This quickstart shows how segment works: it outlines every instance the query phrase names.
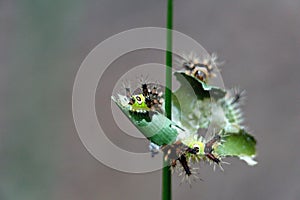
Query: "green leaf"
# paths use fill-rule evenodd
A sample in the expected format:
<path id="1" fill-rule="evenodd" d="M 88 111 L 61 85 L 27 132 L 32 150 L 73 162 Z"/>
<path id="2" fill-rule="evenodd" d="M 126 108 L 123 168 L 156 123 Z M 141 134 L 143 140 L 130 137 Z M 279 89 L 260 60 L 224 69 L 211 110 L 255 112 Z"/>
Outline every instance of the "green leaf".
<path id="1" fill-rule="evenodd" d="M 243 160 L 244 160 L 250 165 L 256 164 L 256 161 L 252 160 L 252 158 L 254 158 L 256 154 L 256 141 L 254 137 L 246 132 L 245 130 L 241 130 L 237 133 L 226 133 L 226 134 L 222 136 L 222 144 L 218 145 L 214 150 L 215 151 L 213 152 L 222 157 L 238 157 Z"/>
<path id="2" fill-rule="evenodd" d="M 184 129 L 188 130 L 192 133 L 196 133 L 199 128 L 207 128 L 211 122 L 212 116 L 212 101 L 216 101 L 224 97 L 227 92 L 222 89 L 214 86 L 210 86 L 203 82 L 193 77 L 188 75 L 183 72 L 175 72 L 174 74 L 181 85 L 179 89 L 174 92 L 172 97 L 173 101 L 172 103 L 173 121 L 181 124 Z"/>
<path id="3" fill-rule="evenodd" d="M 153 111 L 143 113 L 139 112 L 131 112 L 130 107 L 127 102 L 122 102 L 122 99 L 126 98 L 125 97 L 125 96 L 119 95 L 119 99 L 118 100 L 112 97 L 112 99 L 123 112 L 145 137 L 149 139 L 149 140 L 157 145 L 161 146 L 162 145 L 171 144 L 176 141 L 176 140 L 178 133 L 177 125 L 162 114 L 157 112 L 153 112 Z"/>
<path id="4" fill-rule="evenodd" d="M 180 92 L 181 94 L 184 90 L 185 93 L 192 93 L 188 95 L 196 95 L 197 99 L 212 98 L 216 100 L 217 100 L 224 97 L 226 93 L 226 91 L 218 87 L 214 86 L 207 85 L 207 84 L 192 76 L 188 75 L 184 72 L 175 72 L 174 74 L 177 79 L 181 84 L 181 88 L 178 89 L 175 93 Z"/>

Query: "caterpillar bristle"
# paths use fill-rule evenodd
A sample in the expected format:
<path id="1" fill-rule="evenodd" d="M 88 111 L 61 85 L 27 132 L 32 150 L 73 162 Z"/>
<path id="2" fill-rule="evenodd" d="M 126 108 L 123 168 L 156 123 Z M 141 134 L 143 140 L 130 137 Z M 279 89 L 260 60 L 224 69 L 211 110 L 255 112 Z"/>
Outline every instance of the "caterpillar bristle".
<path id="1" fill-rule="evenodd" d="M 239 87 L 235 87 L 233 88 L 229 91 L 230 97 L 228 98 L 231 98 L 231 104 L 234 105 L 239 105 L 237 106 L 244 104 L 244 102 L 246 99 L 246 91 L 239 88 Z"/>

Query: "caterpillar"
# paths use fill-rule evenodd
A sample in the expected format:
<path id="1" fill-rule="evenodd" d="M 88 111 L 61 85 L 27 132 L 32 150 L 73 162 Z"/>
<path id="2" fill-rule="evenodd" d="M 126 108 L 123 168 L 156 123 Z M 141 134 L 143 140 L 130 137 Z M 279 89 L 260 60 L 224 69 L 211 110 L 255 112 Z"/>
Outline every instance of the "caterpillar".
<path id="1" fill-rule="evenodd" d="M 162 105 L 164 101 L 163 94 L 163 92 L 158 90 L 158 86 L 156 85 L 143 83 L 141 87 L 141 88 L 136 89 L 131 95 L 130 88 L 125 88 L 126 92 L 126 96 L 128 100 L 128 103 L 131 107 L 131 111 L 145 113 L 149 111 L 157 111 L 161 113 L 163 112 L 162 109 Z"/>
<path id="2" fill-rule="evenodd" d="M 223 169 L 221 165 L 221 159 L 217 155 L 213 153 L 215 147 L 221 144 L 221 136 L 216 134 L 213 138 L 207 141 L 203 137 L 196 138 L 198 137 L 189 138 L 177 141 L 174 144 L 161 147 L 165 154 L 165 158 L 164 156 L 165 161 L 169 160 L 172 168 L 178 167 L 177 163 L 181 163 L 180 164 L 185 173 L 189 178 L 193 173 L 189 163 L 196 163 L 202 160 L 208 161 L 214 163 L 219 166 Z"/>
<path id="3" fill-rule="evenodd" d="M 216 75 L 217 74 L 213 73 L 214 69 L 219 65 L 222 63 L 218 62 L 217 63 L 218 56 L 214 53 L 213 53 L 201 59 L 197 57 L 192 53 L 191 54 L 187 56 L 183 56 L 182 58 L 178 59 L 177 58 L 177 63 L 183 68 L 185 69 L 185 73 L 194 77 L 201 81 L 206 83 L 209 79 L 215 77 Z"/>
<path id="4" fill-rule="evenodd" d="M 244 120 L 243 117 L 243 113 L 240 107 L 240 106 L 243 102 L 245 98 L 245 91 L 237 88 L 232 88 L 234 89 L 229 90 L 224 98 L 219 101 L 219 105 L 220 105 L 224 113 L 226 121 L 226 125 L 225 129 L 232 132 L 238 132 L 240 128 L 244 128 L 242 125 Z"/>

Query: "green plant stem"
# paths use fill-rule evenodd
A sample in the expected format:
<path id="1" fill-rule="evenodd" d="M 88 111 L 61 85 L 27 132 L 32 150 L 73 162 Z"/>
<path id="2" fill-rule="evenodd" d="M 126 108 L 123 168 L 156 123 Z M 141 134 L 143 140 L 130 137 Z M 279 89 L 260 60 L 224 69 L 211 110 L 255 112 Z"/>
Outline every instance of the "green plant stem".
<path id="1" fill-rule="evenodd" d="M 170 120 L 171 118 L 171 103 L 172 91 L 171 93 L 172 85 L 172 29 L 173 25 L 172 21 L 173 15 L 172 9 L 173 10 L 172 0 L 168 0 L 168 4 L 167 11 L 168 9 L 167 16 L 167 39 L 166 50 L 167 48 L 166 55 L 166 82 L 165 101 L 165 107 L 166 115 Z"/>
<path id="2" fill-rule="evenodd" d="M 173 0 L 168 0 L 167 7 L 167 34 L 166 38 L 167 42 L 166 47 L 166 78 L 165 99 L 165 107 L 166 115 L 170 120 L 172 116 L 171 114 L 171 110 L 172 92 L 171 93 L 172 85 L 172 39 L 173 17 Z M 172 187 L 171 172 L 168 159 L 167 161 L 163 160 L 162 181 L 162 200 L 171 200 L 172 198 Z M 165 157 L 164 155 L 163 158 Z"/>
<path id="3" fill-rule="evenodd" d="M 170 167 L 168 162 L 167 164 L 165 160 L 164 162 L 163 160 L 165 168 L 164 166 L 163 168 L 162 175 L 162 200 L 171 200 L 172 198 L 172 185 L 171 172 Z"/>

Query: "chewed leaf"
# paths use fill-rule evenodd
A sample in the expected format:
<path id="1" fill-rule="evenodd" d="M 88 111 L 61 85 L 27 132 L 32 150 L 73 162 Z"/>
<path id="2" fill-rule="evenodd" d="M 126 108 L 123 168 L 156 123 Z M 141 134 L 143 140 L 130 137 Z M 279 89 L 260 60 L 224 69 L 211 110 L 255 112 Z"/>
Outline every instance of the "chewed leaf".
<path id="1" fill-rule="evenodd" d="M 173 119 L 176 123 L 180 123 L 183 127 L 191 133 L 195 133 L 200 128 L 207 128 L 211 122 L 212 114 L 212 101 L 217 101 L 225 96 L 226 92 L 222 89 L 214 86 L 210 86 L 192 76 L 188 75 L 183 72 L 175 72 L 174 74 L 181 85 L 179 89 L 174 92 L 172 98 L 172 105 Z"/>
<path id="2" fill-rule="evenodd" d="M 172 144 L 176 140 L 178 133 L 177 125 L 162 114 L 158 112 L 153 111 L 141 112 L 135 112 L 131 111 L 130 107 L 127 103 L 122 100 L 126 97 L 119 94 L 119 99 L 112 98 L 112 99 L 122 111 L 138 129 L 147 138 L 152 142 L 157 145 L 162 146 L 160 145 Z"/>
<path id="3" fill-rule="evenodd" d="M 178 89 L 175 93 L 176 93 L 181 90 L 185 90 L 185 91 L 190 93 L 191 92 L 196 95 L 198 99 L 211 98 L 217 100 L 224 97 L 226 93 L 227 92 L 218 87 L 208 85 L 205 83 L 192 76 L 188 75 L 184 72 L 175 72 L 174 74 L 179 82 L 181 83 L 181 88 Z M 192 90 L 188 90 L 188 88 L 194 89 Z"/>
<path id="4" fill-rule="evenodd" d="M 238 157 L 243 160 L 247 162 L 249 165 L 253 165 L 257 163 L 253 159 L 256 154 L 256 141 L 254 137 L 249 134 L 244 130 L 240 130 L 240 132 L 238 133 L 226 133 L 226 135 L 222 136 L 222 144 L 221 144 L 216 147 L 215 146 L 214 152 L 218 155 L 222 157 Z"/>

